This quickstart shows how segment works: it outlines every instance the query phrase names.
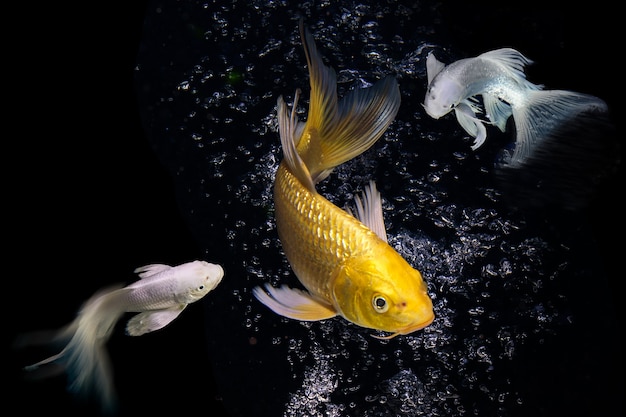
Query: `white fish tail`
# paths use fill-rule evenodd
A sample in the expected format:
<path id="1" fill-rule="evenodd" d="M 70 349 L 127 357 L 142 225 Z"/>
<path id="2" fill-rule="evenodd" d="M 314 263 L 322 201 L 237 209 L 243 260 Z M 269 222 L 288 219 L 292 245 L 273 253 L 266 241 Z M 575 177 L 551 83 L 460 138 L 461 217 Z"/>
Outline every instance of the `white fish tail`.
<path id="1" fill-rule="evenodd" d="M 564 129 L 571 133 L 573 125 L 587 129 L 593 124 L 596 117 L 603 120 L 607 117 L 608 107 L 604 101 L 594 96 L 570 91 L 558 90 L 529 90 L 523 102 L 512 106 L 512 113 L 516 129 L 516 137 L 515 148 L 508 160 L 502 161 L 512 167 L 523 163 L 531 156 L 540 141 L 550 140 L 559 137 Z"/>
<path id="2" fill-rule="evenodd" d="M 33 372 L 33 377 L 45 377 L 52 374 L 45 369 L 53 364 L 59 366 L 68 374 L 68 390 L 79 397 L 89 398 L 95 396 L 101 405 L 102 411 L 106 414 L 113 413 L 116 408 L 116 398 L 113 386 L 112 374 L 109 360 L 105 346 L 113 331 L 116 323 L 125 311 L 114 307 L 121 304 L 116 300 L 120 297 L 117 289 L 110 288 L 99 292 L 86 301 L 74 321 L 57 332 L 35 332 L 21 336 L 16 343 L 18 347 L 35 344 L 67 342 L 65 346 L 59 353 L 34 364 L 24 367 L 26 371 Z"/>

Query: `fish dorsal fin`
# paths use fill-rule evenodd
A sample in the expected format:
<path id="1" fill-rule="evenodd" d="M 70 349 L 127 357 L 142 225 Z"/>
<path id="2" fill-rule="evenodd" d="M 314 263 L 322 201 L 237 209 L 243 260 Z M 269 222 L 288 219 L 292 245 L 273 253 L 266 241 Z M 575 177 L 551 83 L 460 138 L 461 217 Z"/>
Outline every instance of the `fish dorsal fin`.
<path id="1" fill-rule="evenodd" d="M 171 269 L 171 266 L 163 264 L 149 264 L 151 265 L 146 265 L 135 269 L 134 272 L 138 274 L 140 278 L 147 278 L 162 272 L 166 270 Z"/>
<path id="2" fill-rule="evenodd" d="M 362 197 L 355 196 L 355 206 L 356 212 L 353 216 L 364 224 L 380 238 L 387 243 L 387 237 L 382 208 L 382 201 L 381 196 L 377 189 L 374 181 L 370 181 L 369 185 L 365 187 L 362 193 Z"/>
<path id="3" fill-rule="evenodd" d="M 333 307 L 312 296 L 307 292 L 297 289 L 293 289 L 284 285 L 279 288 L 275 288 L 268 284 L 265 284 L 266 292 L 260 287 L 254 287 L 253 292 L 255 297 L 273 311 L 282 316 L 298 320 L 307 321 L 316 321 L 334 317 L 338 314 Z"/>
<path id="4" fill-rule="evenodd" d="M 486 114 L 490 121 L 495 125 L 503 132 L 505 131 L 506 125 L 508 119 L 512 114 L 512 110 L 510 104 L 507 103 L 490 94 L 482 94 Z"/>
<path id="5" fill-rule="evenodd" d="M 524 71 L 525 66 L 532 64 L 534 62 L 527 58 L 520 52 L 512 48 L 501 48 L 496 50 L 488 51 L 476 57 L 494 61 L 505 67 L 509 71 L 514 79 L 525 86 L 529 85 L 536 87 L 532 89 L 541 89 L 543 86 L 536 86 L 526 81 L 526 77 Z"/>
<path id="6" fill-rule="evenodd" d="M 356 89 L 347 94 L 341 101 L 338 100 L 336 88 L 336 75 L 333 69 L 324 65 L 313 38 L 300 20 L 300 28 L 309 69 L 311 92 L 308 117 L 302 134 L 297 145 L 298 152 L 309 171 L 314 184 L 322 180 L 337 166 L 355 157 L 369 149 L 382 135 L 396 116 L 400 103 L 400 90 L 394 77 L 388 76 L 378 82 L 371 88 Z"/>
<path id="7" fill-rule="evenodd" d="M 441 72 L 445 66 L 442 62 L 438 61 L 432 52 L 430 52 L 427 57 L 426 61 L 427 81 L 429 86 L 432 80 L 433 80 L 435 76 Z"/>

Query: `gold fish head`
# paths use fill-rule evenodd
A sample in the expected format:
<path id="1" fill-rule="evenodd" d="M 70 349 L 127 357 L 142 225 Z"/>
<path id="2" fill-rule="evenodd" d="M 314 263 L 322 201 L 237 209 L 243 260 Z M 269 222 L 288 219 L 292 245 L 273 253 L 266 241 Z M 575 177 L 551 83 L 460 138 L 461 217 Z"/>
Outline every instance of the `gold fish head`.
<path id="1" fill-rule="evenodd" d="M 387 338 L 411 333 L 427 326 L 434 320 L 433 304 L 427 293 L 427 287 L 419 271 L 413 268 L 402 258 L 390 249 L 385 256 L 363 259 L 357 257 L 348 260 L 338 273 L 333 283 L 333 294 L 335 307 L 343 317 L 352 322 L 364 327 L 393 333 Z"/>

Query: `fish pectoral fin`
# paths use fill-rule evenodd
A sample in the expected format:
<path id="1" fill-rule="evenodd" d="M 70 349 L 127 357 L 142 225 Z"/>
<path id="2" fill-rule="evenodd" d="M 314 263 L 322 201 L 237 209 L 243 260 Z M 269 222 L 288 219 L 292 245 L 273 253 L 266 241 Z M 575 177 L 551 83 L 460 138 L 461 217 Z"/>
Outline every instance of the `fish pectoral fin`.
<path id="1" fill-rule="evenodd" d="M 275 288 L 266 283 L 264 291 L 262 287 L 254 287 L 253 292 L 255 297 L 273 311 L 282 316 L 303 321 L 315 321 L 327 319 L 334 317 L 338 314 L 330 305 L 312 297 L 309 293 L 298 289 L 293 289 L 284 285 L 279 288 Z"/>
<path id="2" fill-rule="evenodd" d="M 511 106 L 507 103 L 502 101 L 496 97 L 490 94 L 483 94 L 483 99 L 486 113 L 491 122 L 499 128 L 503 132 L 505 131 L 506 125 L 508 118 L 512 115 L 512 111 Z"/>
<path id="3" fill-rule="evenodd" d="M 174 320 L 185 309 L 186 305 L 183 304 L 169 309 L 158 310 L 142 312 L 132 317 L 128 322 L 126 326 L 126 334 L 132 336 L 138 336 L 163 328 Z"/>
<path id="4" fill-rule="evenodd" d="M 483 121 L 476 117 L 474 111 L 469 103 L 461 102 L 455 108 L 455 115 L 460 126 L 471 136 L 475 138 L 475 142 L 471 145 L 472 151 L 477 149 L 486 141 L 486 129 L 483 123 Z"/>

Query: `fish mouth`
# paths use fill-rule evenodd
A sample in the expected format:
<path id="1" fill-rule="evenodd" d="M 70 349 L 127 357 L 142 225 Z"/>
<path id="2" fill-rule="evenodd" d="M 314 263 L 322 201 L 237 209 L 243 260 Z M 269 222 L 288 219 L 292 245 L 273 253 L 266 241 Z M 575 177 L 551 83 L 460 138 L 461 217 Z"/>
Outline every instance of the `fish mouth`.
<path id="1" fill-rule="evenodd" d="M 420 322 L 416 324 L 413 324 L 404 328 L 401 329 L 396 333 L 404 335 L 409 334 L 418 330 L 420 330 L 430 325 L 434 320 L 434 314 L 427 319 L 427 320 Z"/>
<path id="2" fill-rule="evenodd" d="M 421 104 L 427 114 L 432 118 L 436 120 L 437 120 L 443 115 L 438 115 L 433 113 L 430 111 L 428 105 L 427 107 L 425 103 L 423 103 Z"/>
<path id="3" fill-rule="evenodd" d="M 426 320 L 420 322 L 416 324 L 412 324 L 403 328 L 402 328 L 395 332 L 391 334 L 386 336 L 372 335 L 372 337 L 383 340 L 388 340 L 393 338 L 399 335 L 406 335 L 422 329 L 430 325 L 434 320 L 435 316 L 433 314 Z"/>

